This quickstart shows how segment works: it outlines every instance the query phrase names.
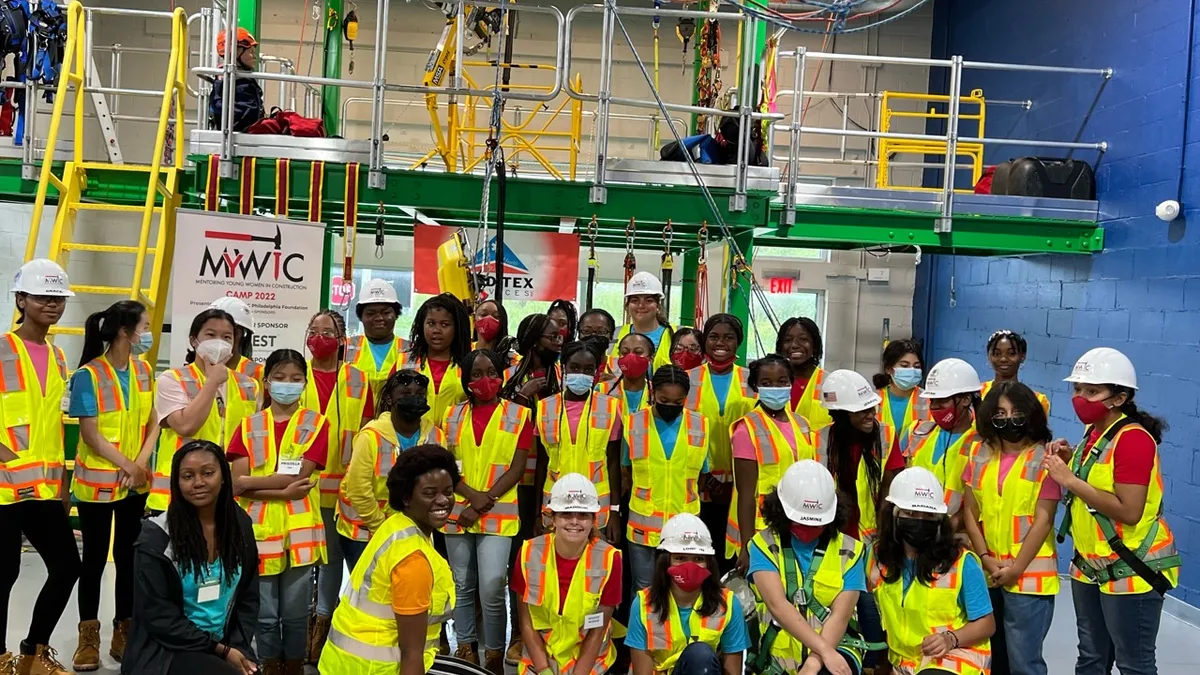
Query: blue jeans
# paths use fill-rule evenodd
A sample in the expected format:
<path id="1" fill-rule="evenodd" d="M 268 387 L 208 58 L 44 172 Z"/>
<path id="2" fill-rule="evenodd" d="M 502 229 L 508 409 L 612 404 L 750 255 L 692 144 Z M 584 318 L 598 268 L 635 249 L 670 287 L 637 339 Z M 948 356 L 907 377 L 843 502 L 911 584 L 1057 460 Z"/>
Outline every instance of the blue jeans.
<path id="1" fill-rule="evenodd" d="M 1079 651 L 1076 667 L 1076 675 L 1109 675 L 1114 658 L 1121 675 L 1157 675 L 1156 654 L 1156 642 L 1163 606 L 1163 597 L 1154 591 L 1128 595 L 1102 594 L 1098 586 L 1073 580 L 1072 589 L 1079 639 Z"/>
<path id="2" fill-rule="evenodd" d="M 1047 675 L 1048 670 L 1043 655 L 1043 646 L 1050 629 L 1053 617 L 1055 597 L 1047 595 L 1033 595 L 1013 593 L 1003 589 L 994 588 L 990 590 L 996 624 L 996 630 L 991 639 L 992 655 L 992 675 Z"/>
<path id="3" fill-rule="evenodd" d="M 477 640 L 475 609 L 477 592 L 480 599 L 484 621 L 482 647 L 486 650 L 503 650 L 505 646 L 508 613 L 506 609 L 507 567 L 512 537 L 469 533 L 446 535 L 448 560 L 453 572 L 457 595 L 454 613 L 454 624 L 459 644 L 470 644 Z"/>
<path id="4" fill-rule="evenodd" d="M 312 574 L 315 566 L 308 565 L 301 567 L 289 567 L 279 574 L 259 577 L 260 607 L 255 635 L 259 657 L 264 660 L 271 659 L 300 660 L 307 656 L 307 630 L 309 614 L 309 602 L 312 596 Z"/>
<path id="5" fill-rule="evenodd" d="M 343 552 L 336 529 L 336 508 L 321 508 L 322 517 L 325 529 L 327 553 L 328 559 L 326 564 L 319 567 L 318 580 L 316 614 L 323 617 L 331 617 L 336 606 L 343 580 Z"/>
<path id="6" fill-rule="evenodd" d="M 712 647 L 702 642 L 694 642 L 685 647 L 676 662 L 671 675 L 722 675 L 722 666 L 719 656 Z"/>
<path id="7" fill-rule="evenodd" d="M 359 560 L 364 552 L 368 543 L 350 539 L 340 534 L 336 537 L 339 543 L 340 549 L 344 557 L 346 567 L 352 573 Z"/>
<path id="8" fill-rule="evenodd" d="M 649 587 L 652 583 L 657 557 L 657 550 L 648 546 L 633 543 L 629 543 L 627 549 L 634 592 Z"/>

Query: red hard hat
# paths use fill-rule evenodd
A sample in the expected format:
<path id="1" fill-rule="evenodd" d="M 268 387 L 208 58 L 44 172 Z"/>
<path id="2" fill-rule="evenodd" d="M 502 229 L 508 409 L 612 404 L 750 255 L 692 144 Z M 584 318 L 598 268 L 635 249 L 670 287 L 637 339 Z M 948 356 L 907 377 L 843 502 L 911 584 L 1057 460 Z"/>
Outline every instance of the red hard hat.
<path id="1" fill-rule="evenodd" d="M 240 27 L 237 30 L 237 42 L 238 46 L 247 48 L 256 46 L 257 42 L 254 37 L 247 29 Z M 224 55 L 226 48 L 226 31 L 221 31 L 218 36 L 217 41 L 217 51 L 218 55 Z"/>

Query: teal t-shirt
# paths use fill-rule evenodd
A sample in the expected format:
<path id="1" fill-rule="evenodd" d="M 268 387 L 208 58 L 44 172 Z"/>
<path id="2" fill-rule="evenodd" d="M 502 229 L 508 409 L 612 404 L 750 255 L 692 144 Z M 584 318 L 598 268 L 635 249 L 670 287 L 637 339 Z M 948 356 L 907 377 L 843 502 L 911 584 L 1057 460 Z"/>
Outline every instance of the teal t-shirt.
<path id="1" fill-rule="evenodd" d="M 748 634 L 740 602 L 735 595 L 726 611 L 729 618 L 720 638 L 719 651 L 725 654 L 739 653 L 750 647 Z M 647 650 L 647 637 L 644 623 L 639 618 L 641 614 L 641 594 L 634 597 L 630 613 L 630 622 L 624 644 L 631 649 Z M 690 618 L 694 609 L 690 607 L 678 607 L 680 622 L 684 635 L 690 638 Z"/>
<path id="2" fill-rule="evenodd" d="M 390 341 L 380 344 L 367 340 L 375 363 L 376 370 L 380 369 L 386 360 L 389 353 L 393 346 L 394 342 Z"/>
<path id="3" fill-rule="evenodd" d="M 725 411 L 725 407 L 732 381 L 733 369 L 725 373 L 721 374 L 709 371 L 711 387 L 719 405 L 719 412 L 723 415 Z"/>
<path id="4" fill-rule="evenodd" d="M 888 387 L 888 399 L 892 418 L 898 427 L 903 426 L 902 421 L 907 414 L 911 398 L 908 394 L 902 396 L 898 396 Z"/>
<path id="5" fill-rule="evenodd" d="M 662 443 L 666 459 L 670 460 L 675 449 L 683 419 L 682 415 L 671 422 L 667 422 L 656 416 L 652 416 L 659 436 Z M 627 444 L 623 445 L 622 460 L 622 466 L 631 466 L 631 453 Z M 706 473 L 710 471 L 707 455 L 701 472 Z"/>
<path id="6" fill-rule="evenodd" d="M 397 433 L 397 439 L 399 443 L 400 451 L 405 451 L 417 445 L 421 437 L 421 433 L 419 429 L 417 432 L 410 436 L 407 436 Z"/>
<path id="7" fill-rule="evenodd" d="M 961 438 L 963 434 L 943 431 L 937 438 L 933 452 L 933 456 L 932 460 L 935 464 L 941 462 L 947 451 L 950 447 Z"/>
<path id="8" fill-rule="evenodd" d="M 222 562 L 218 560 L 205 566 L 202 575 L 202 579 L 199 583 L 194 572 L 180 573 L 183 590 L 183 600 L 185 616 L 199 629 L 220 639 L 224 636 L 225 628 L 230 614 L 235 590 L 241 578 L 240 568 L 231 579 L 226 579 Z"/>
<path id="9" fill-rule="evenodd" d="M 626 409 L 626 413 L 638 410 L 644 397 L 646 391 L 645 387 L 641 390 L 635 391 L 624 390 Z"/>
<path id="10" fill-rule="evenodd" d="M 657 328 L 645 334 L 652 342 L 656 350 L 657 350 L 660 343 L 663 338 L 666 328 L 660 324 Z"/>
<path id="11" fill-rule="evenodd" d="M 72 417 L 95 417 L 99 416 L 98 399 L 98 393 L 93 379 L 87 371 L 80 369 L 72 375 L 69 386 L 70 396 L 68 414 Z M 122 371 L 114 368 L 123 396 L 124 402 L 128 408 L 130 393 L 130 372 L 128 367 Z"/>
<path id="12" fill-rule="evenodd" d="M 854 565 L 843 574 L 843 591 L 853 591 L 866 592 L 865 560 L 867 556 L 865 550 Z M 792 535 L 791 544 L 802 578 L 809 573 L 819 539 L 806 544 Z M 758 545 L 751 545 L 749 549 L 749 568 L 746 576 L 751 579 L 756 571 L 781 572 L 775 564 Z"/>

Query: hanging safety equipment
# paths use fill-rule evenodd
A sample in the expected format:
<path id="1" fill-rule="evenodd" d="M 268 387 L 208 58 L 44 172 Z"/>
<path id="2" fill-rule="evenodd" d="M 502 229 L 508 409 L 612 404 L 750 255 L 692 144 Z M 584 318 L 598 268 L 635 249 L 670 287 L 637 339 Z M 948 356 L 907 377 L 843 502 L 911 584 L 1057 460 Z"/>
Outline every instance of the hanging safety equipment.
<path id="1" fill-rule="evenodd" d="M 359 164 L 353 163 L 347 166 L 345 190 L 345 201 L 343 243 L 344 260 L 342 272 L 343 284 L 343 293 L 349 303 L 349 294 L 346 285 L 348 281 L 353 279 L 354 259 L 357 234 L 357 220 Z"/>
<path id="2" fill-rule="evenodd" d="M 349 46 L 349 62 L 348 69 L 350 74 L 354 74 L 354 43 L 358 36 L 359 21 L 355 10 L 357 6 L 351 3 L 351 9 L 345 16 L 342 23 L 342 29 L 343 35 Z"/>
<path id="3" fill-rule="evenodd" d="M 596 242 L 598 225 L 596 216 L 594 214 L 588 225 L 587 232 L 589 238 L 588 275 L 587 284 L 585 292 L 585 310 L 589 310 L 593 308 L 594 293 L 594 288 L 599 267 L 597 257 L 595 244 Z"/>
<path id="4" fill-rule="evenodd" d="M 385 210 L 383 202 L 380 202 L 377 211 L 377 217 L 375 225 L 374 241 L 375 247 L 375 258 L 381 260 L 384 255 L 384 216 Z"/>
<path id="5" fill-rule="evenodd" d="M 721 37 L 719 23 L 714 19 L 706 19 L 702 27 L 699 40 L 700 58 L 700 66 L 696 79 L 697 106 L 715 108 L 722 88 L 720 47 Z M 706 133 L 708 125 L 708 119 L 706 115 L 696 115 L 697 133 Z"/>
<path id="6" fill-rule="evenodd" d="M 637 269 L 636 258 L 634 254 L 634 239 L 636 232 L 636 226 L 635 219 L 631 217 L 629 222 L 625 229 L 626 239 L 626 253 L 623 264 L 624 270 L 624 286 L 623 293 L 628 291 L 628 286 L 630 281 Z M 626 311 L 626 322 L 629 318 L 627 309 Z"/>
<path id="7" fill-rule="evenodd" d="M 708 299 L 707 251 L 708 227 L 705 221 L 698 232 L 699 252 L 695 285 L 694 327 L 699 327 L 704 325 L 708 308 L 709 298 Z"/>
<path id="8" fill-rule="evenodd" d="M 664 246 L 661 261 L 661 280 L 664 289 L 670 289 L 672 282 L 674 263 L 671 247 L 673 236 L 672 222 L 669 218 L 663 231 L 662 237 Z M 669 290 L 663 294 L 663 308 L 667 315 L 670 316 L 670 295 Z"/>
<path id="9" fill-rule="evenodd" d="M 687 59 L 690 43 L 696 32 L 696 22 L 694 17 L 680 17 L 677 22 L 676 31 L 677 36 L 682 44 L 682 57 L 681 72 L 686 73 Z"/>

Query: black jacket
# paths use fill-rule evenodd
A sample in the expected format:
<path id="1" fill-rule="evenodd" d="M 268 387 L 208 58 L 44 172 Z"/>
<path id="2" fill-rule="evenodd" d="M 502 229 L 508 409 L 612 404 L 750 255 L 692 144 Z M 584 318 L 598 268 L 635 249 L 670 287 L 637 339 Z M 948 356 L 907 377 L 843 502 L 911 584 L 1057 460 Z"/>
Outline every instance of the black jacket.
<path id="1" fill-rule="evenodd" d="M 209 633 L 202 631 L 188 619 L 183 610 L 182 584 L 170 549 L 166 513 L 145 521 L 135 546 L 134 561 L 134 608 L 129 639 L 121 666 L 121 672 L 130 675 L 158 675 L 167 673 L 175 657 L 186 657 L 186 652 L 200 652 L 212 654 L 218 641 Z M 258 572 L 258 553 L 249 516 L 238 508 L 238 520 L 242 527 L 243 551 L 243 568 L 238 586 L 235 590 L 231 614 L 220 642 L 237 649 L 252 660 L 256 660 L 251 644 L 259 609 Z"/>

